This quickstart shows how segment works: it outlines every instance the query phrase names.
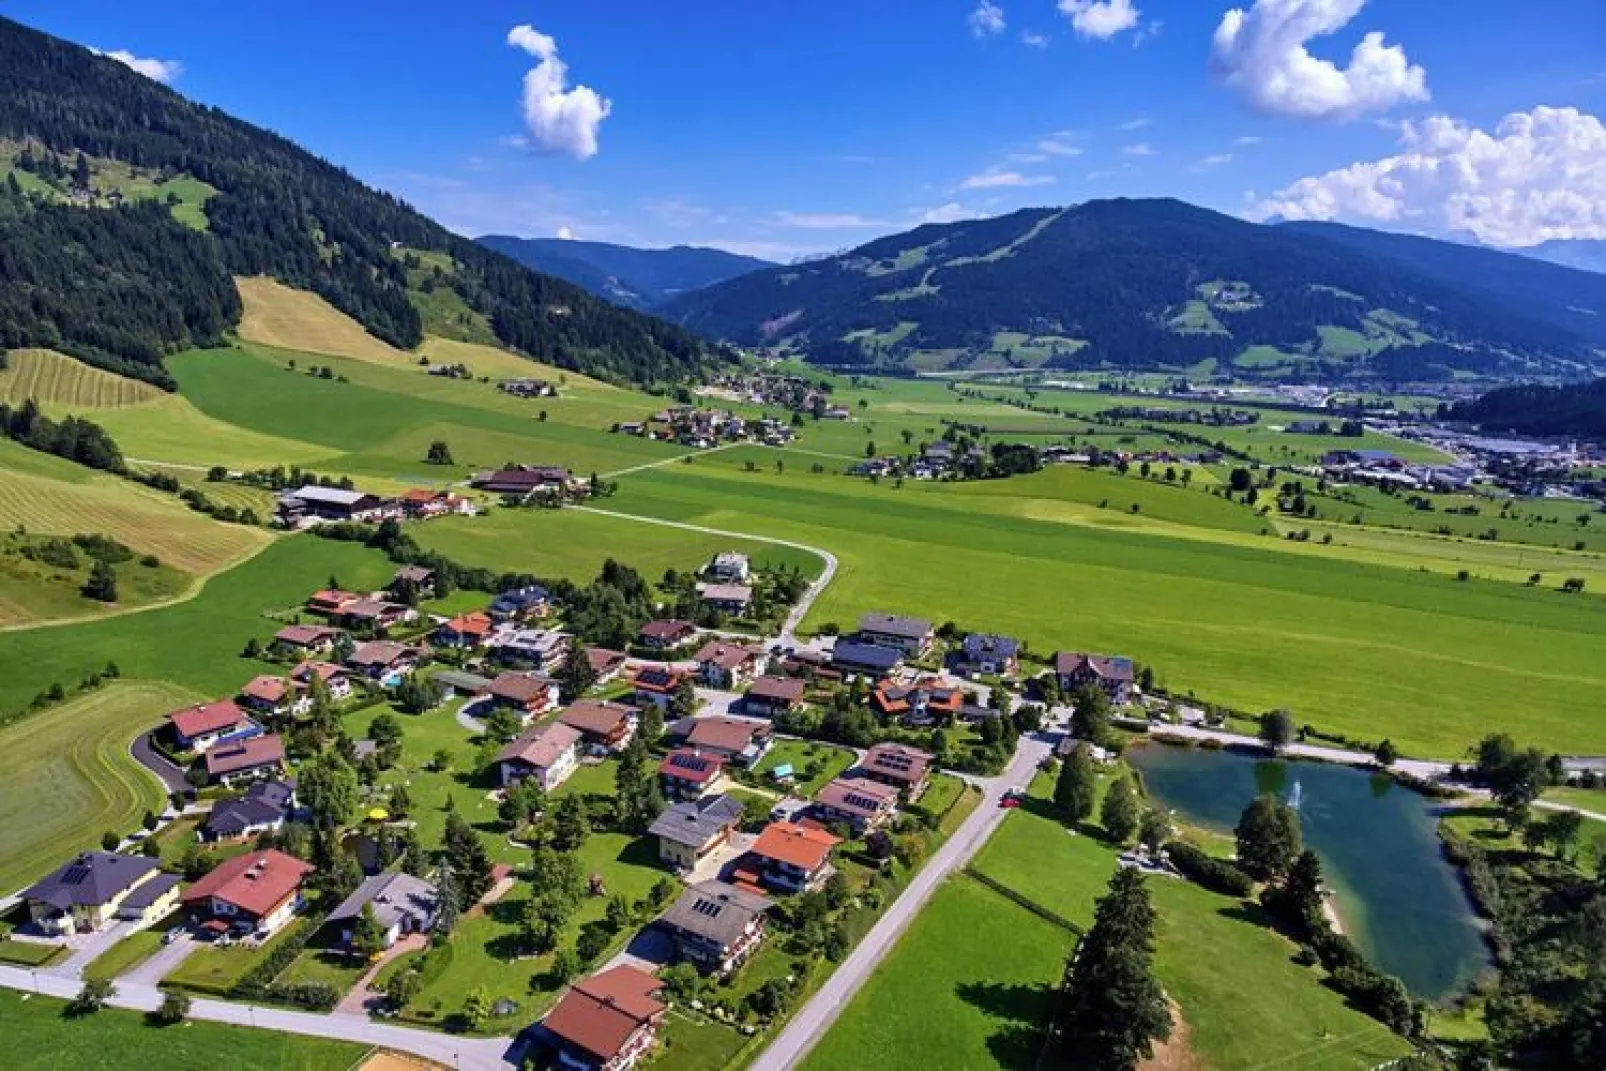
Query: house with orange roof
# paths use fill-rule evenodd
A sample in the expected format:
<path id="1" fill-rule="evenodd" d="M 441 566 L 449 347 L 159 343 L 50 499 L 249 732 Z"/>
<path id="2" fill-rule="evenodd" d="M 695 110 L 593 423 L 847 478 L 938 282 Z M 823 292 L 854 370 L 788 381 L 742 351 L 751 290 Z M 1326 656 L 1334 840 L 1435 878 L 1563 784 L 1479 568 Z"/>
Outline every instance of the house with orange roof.
<path id="1" fill-rule="evenodd" d="M 315 591 L 306 601 L 305 606 L 307 612 L 331 618 L 341 616 L 347 608 L 361 601 L 364 597 L 359 594 L 332 588 Z"/>
<path id="2" fill-rule="evenodd" d="M 795 893 L 818 888 L 833 871 L 829 861 L 832 849 L 841 842 L 839 837 L 813 826 L 788 822 L 773 822 L 763 830 L 736 871 L 737 881 L 756 879 L 757 883 L 779 892 Z"/>
<path id="3" fill-rule="evenodd" d="M 476 611 L 452 618 L 437 629 L 431 637 L 434 643 L 443 647 L 470 650 L 482 648 L 495 628 L 495 623 L 487 613 Z"/>
<path id="4" fill-rule="evenodd" d="M 901 684 L 889 678 L 881 680 L 872 691 L 870 699 L 873 709 L 890 720 L 899 720 L 908 725 L 921 726 L 957 719 L 965 707 L 965 692 L 960 688 L 946 684 L 936 677 L 924 676 L 909 684 Z"/>
<path id="5" fill-rule="evenodd" d="M 310 696 L 290 678 L 273 675 L 259 675 L 243 686 L 237 700 L 240 705 L 258 714 L 275 719 L 285 719 L 303 715 L 311 711 L 312 703 Z"/>

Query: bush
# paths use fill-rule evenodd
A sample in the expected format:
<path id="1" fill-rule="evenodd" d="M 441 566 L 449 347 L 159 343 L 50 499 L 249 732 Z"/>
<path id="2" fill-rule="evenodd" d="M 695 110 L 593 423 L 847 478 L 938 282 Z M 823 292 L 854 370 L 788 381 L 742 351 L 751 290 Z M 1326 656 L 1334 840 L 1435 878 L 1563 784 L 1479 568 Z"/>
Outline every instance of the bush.
<path id="1" fill-rule="evenodd" d="M 166 1026 L 175 1025 L 182 1022 L 189 1016 L 192 1005 L 191 998 L 181 993 L 169 992 L 165 996 L 161 1004 L 151 1015 L 153 1021 L 160 1025 Z"/>
<path id="2" fill-rule="evenodd" d="M 316 982 L 312 983 L 279 983 L 269 986 L 264 995 L 269 1000 L 294 1005 L 315 1011 L 326 1012 L 333 1010 L 338 1001 L 338 993 L 327 983 Z"/>
<path id="3" fill-rule="evenodd" d="M 1186 876 L 1203 887 L 1222 894 L 1241 898 L 1246 897 L 1252 892 L 1253 882 L 1248 875 L 1232 863 L 1209 856 L 1203 851 L 1190 843 L 1178 841 L 1168 845 L 1167 852 L 1173 865 Z"/>

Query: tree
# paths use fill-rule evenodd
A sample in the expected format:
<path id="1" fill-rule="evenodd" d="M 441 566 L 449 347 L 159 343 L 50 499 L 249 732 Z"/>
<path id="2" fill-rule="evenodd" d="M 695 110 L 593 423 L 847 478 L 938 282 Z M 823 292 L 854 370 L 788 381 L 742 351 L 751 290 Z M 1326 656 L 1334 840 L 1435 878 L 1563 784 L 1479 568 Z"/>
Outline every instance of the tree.
<path id="1" fill-rule="evenodd" d="M 1313 851 L 1305 848 L 1295 859 L 1281 883 L 1265 890 L 1261 899 L 1264 906 L 1293 929 L 1296 938 L 1306 940 L 1328 928 L 1325 921 L 1321 863 Z"/>
<path id="2" fill-rule="evenodd" d="M 440 439 L 431 443 L 428 449 L 426 460 L 429 464 L 449 466 L 455 464 L 448 444 Z"/>
<path id="3" fill-rule="evenodd" d="M 1289 712 L 1283 709 L 1277 709 L 1260 716 L 1259 737 L 1272 751 L 1279 752 L 1293 741 L 1295 729 L 1293 719 Z"/>
<path id="4" fill-rule="evenodd" d="M 1398 760 L 1398 752 L 1391 740 L 1385 738 L 1375 749 L 1374 756 L 1379 766 L 1390 767 Z"/>
<path id="5" fill-rule="evenodd" d="M 490 888 L 493 863 L 479 835 L 454 807 L 448 811 L 443 839 L 445 853 L 457 885 L 457 907 L 461 911 L 478 902 Z"/>
<path id="6" fill-rule="evenodd" d="M 384 990 L 387 1001 L 393 1010 L 401 1011 L 414 999 L 422 987 L 423 979 L 417 970 L 397 970 L 386 982 Z"/>
<path id="7" fill-rule="evenodd" d="M 1543 752 L 1536 748 L 1519 750 L 1509 735 L 1491 734 L 1483 739 L 1476 748 L 1476 775 L 1489 789 L 1496 803 L 1509 818 L 1532 803 L 1552 780 L 1549 762 Z"/>
<path id="8" fill-rule="evenodd" d="M 582 929 L 576 944 L 576 954 L 582 962 L 589 963 L 599 958 L 611 942 L 610 934 L 603 926 L 587 925 Z"/>
<path id="9" fill-rule="evenodd" d="M 385 930 L 379 923 L 371 904 L 365 904 L 354 928 L 350 942 L 353 952 L 362 957 L 370 959 L 384 952 L 387 946 Z"/>
<path id="10" fill-rule="evenodd" d="M 523 778 L 505 790 L 498 808 L 499 817 L 513 829 L 517 830 L 533 820 L 546 806 L 545 794 L 536 778 Z"/>
<path id="11" fill-rule="evenodd" d="M 698 704 L 693 679 L 688 675 L 682 675 L 678 681 L 669 704 L 669 714 L 678 719 L 693 717 L 696 713 Z"/>
<path id="12" fill-rule="evenodd" d="M 1097 790 L 1097 773 L 1089 745 L 1084 743 L 1077 746 L 1070 757 L 1063 763 L 1055 787 L 1054 800 L 1065 819 L 1073 825 L 1086 821 L 1093 813 Z"/>
<path id="13" fill-rule="evenodd" d="M 1140 842 L 1151 850 L 1158 850 L 1166 845 L 1172 838 L 1174 832 L 1169 818 L 1165 812 L 1155 807 L 1149 807 L 1144 810 L 1139 826 L 1138 837 Z"/>
<path id="14" fill-rule="evenodd" d="M 1114 782 L 1106 793 L 1100 812 L 1101 823 L 1112 840 L 1119 844 L 1125 844 L 1137 834 L 1141 822 L 1143 806 L 1130 778 L 1123 776 Z"/>
<path id="15" fill-rule="evenodd" d="M 656 703 L 648 703 L 642 711 L 638 727 L 638 734 L 649 747 L 654 744 L 662 737 L 664 730 L 664 720 L 662 712 Z"/>
<path id="16" fill-rule="evenodd" d="M 463 1020 L 469 1030 L 476 1030 L 483 1025 L 490 1013 L 491 1007 L 491 1002 L 485 987 L 479 986 L 470 992 L 465 1002 L 462 1013 Z"/>
<path id="17" fill-rule="evenodd" d="M 153 1020 L 160 1025 L 167 1026 L 176 1025 L 188 1018 L 192 1005 L 191 998 L 180 992 L 167 992 L 158 1008 L 152 1014 Z"/>
<path id="18" fill-rule="evenodd" d="M 1063 1005 L 1063 1042 L 1074 1066 L 1101 1071 L 1128 1071 L 1153 1054 L 1153 1043 L 1170 1037 L 1171 1017 L 1165 995 L 1151 968 L 1156 916 L 1144 880 L 1138 870 L 1122 867 L 1112 878 L 1109 891 L 1096 906 L 1094 923 L 1080 943 L 1066 971 Z"/>
<path id="19" fill-rule="evenodd" d="M 1230 488 L 1233 492 L 1241 494 L 1251 489 L 1253 485 L 1253 475 L 1247 468 L 1238 467 L 1231 470 L 1230 477 Z"/>
<path id="20" fill-rule="evenodd" d="M 1240 867 L 1254 879 L 1268 881 L 1285 874 L 1302 848 L 1300 823 L 1296 812 L 1275 795 L 1258 796 L 1244 811 L 1236 828 L 1237 860 Z"/>
<path id="21" fill-rule="evenodd" d="M 122 838 L 119 834 L 113 831 L 107 831 L 103 833 L 101 842 L 103 850 L 109 852 L 114 852 L 121 842 Z"/>
<path id="22" fill-rule="evenodd" d="M 577 795 L 569 795 L 562 798 L 554 808 L 552 822 L 552 843 L 559 851 L 570 852 L 577 850 L 584 842 L 590 830 L 584 801 Z"/>
<path id="23" fill-rule="evenodd" d="M 615 772 L 615 781 L 619 824 L 622 831 L 639 835 L 645 833 L 662 809 L 664 804 L 659 781 L 649 763 L 646 744 L 641 733 L 637 733 L 621 753 Z"/>
<path id="24" fill-rule="evenodd" d="M 506 706 L 496 706 L 484 721 L 485 736 L 489 739 L 501 744 L 513 739 L 519 735 L 522 729 L 522 721 L 516 710 Z"/>
<path id="25" fill-rule="evenodd" d="M 398 706 L 405 712 L 411 714 L 422 714 L 434 708 L 441 700 L 442 690 L 438 684 L 418 673 L 414 672 L 406 675 L 396 688 L 395 699 Z"/>
<path id="26" fill-rule="evenodd" d="M 537 895 L 528 902 L 522 921 L 521 934 L 525 944 L 534 954 L 543 954 L 557 948 L 563 929 L 572 913 L 572 906 L 553 896 Z"/>
<path id="27" fill-rule="evenodd" d="M 1071 720 L 1070 731 L 1073 736 L 1103 747 L 1109 736 L 1110 700 L 1104 691 L 1095 685 L 1088 684 L 1077 688 L 1073 696 L 1074 711 Z"/>
<path id="28" fill-rule="evenodd" d="M 1573 856 L 1584 825 L 1584 817 L 1579 812 L 1571 810 L 1553 812 L 1544 822 L 1544 841 L 1552 847 L 1558 858 L 1569 859 Z"/>
<path id="29" fill-rule="evenodd" d="M 109 603 L 118 601 L 117 578 L 112 566 L 105 561 L 97 559 L 94 564 L 88 577 L 81 589 L 81 594 L 86 598 Z"/>
<path id="30" fill-rule="evenodd" d="M 70 1015 L 79 1016 L 91 1014 L 100 1010 L 116 996 L 117 990 L 110 979 L 100 978 L 91 978 L 86 981 L 78 994 L 69 1004 L 67 1010 Z"/>
<path id="31" fill-rule="evenodd" d="M 572 702 L 586 693 L 597 682 L 597 675 L 583 646 L 576 642 L 571 648 L 558 676 L 563 702 Z"/>
<path id="32" fill-rule="evenodd" d="M 331 830 L 349 823 L 355 815 L 359 802 L 359 780 L 356 772 L 337 751 L 327 749 L 302 766 L 297 783 L 297 796 L 310 813 L 314 827 L 325 830 Z"/>

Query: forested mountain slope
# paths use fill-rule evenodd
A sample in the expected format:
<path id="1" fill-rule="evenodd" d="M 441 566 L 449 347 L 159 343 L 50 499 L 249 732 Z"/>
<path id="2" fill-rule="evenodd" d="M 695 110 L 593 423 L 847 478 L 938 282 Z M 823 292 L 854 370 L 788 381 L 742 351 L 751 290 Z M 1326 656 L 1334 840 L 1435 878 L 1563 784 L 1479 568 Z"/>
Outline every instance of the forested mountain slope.
<path id="1" fill-rule="evenodd" d="M 1491 391 L 1474 401 L 1456 405 L 1450 412 L 1451 418 L 1479 424 L 1487 429 L 1550 437 L 1578 437 L 1606 441 L 1606 377 L 1588 384 L 1551 387 L 1532 385 L 1515 386 Z"/>
<path id="2" fill-rule="evenodd" d="M 608 243 L 561 239 L 523 238 L 496 234 L 479 237 L 478 243 L 504 254 L 530 268 L 568 280 L 616 304 L 643 310 L 651 309 L 674 297 L 774 265 L 769 262 L 712 248 L 681 246 L 664 249 L 644 249 Z"/>
<path id="3" fill-rule="evenodd" d="M 106 207 L 46 207 L 31 174 L 16 166 L 20 152 L 0 161 L 11 203 L 0 225 L 0 345 L 45 345 L 160 381 L 158 362 L 163 353 L 212 340 L 239 317 L 239 303 L 219 286 L 230 275 L 268 275 L 321 295 L 381 339 L 407 349 L 421 341 L 433 297 L 450 290 L 459 319 L 473 319 L 503 344 L 562 367 L 644 381 L 681 379 L 715 357 L 703 342 L 680 327 L 611 306 L 569 282 L 537 274 L 436 224 L 404 204 L 276 135 L 194 102 L 108 58 L 0 18 L 0 141 L 34 147 L 73 164 L 83 154 L 104 168 L 109 162 L 204 183 L 217 192 L 204 202 L 207 238 L 136 204 Z M 45 263 L 60 246 L 73 262 L 96 263 L 107 247 L 117 247 L 114 262 L 63 283 L 61 267 Z M 65 180 L 75 202 L 100 204 L 73 176 Z"/>
<path id="4" fill-rule="evenodd" d="M 1257 225 L 1172 200 L 1111 200 L 1064 208 L 1028 209 L 998 218 L 922 227 L 820 261 L 765 270 L 690 294 L 667 305 L 666 312 L 709 336 L 751 344 L 791 344 L 821 363 L 888 365 L 923 369 L 1008 366 L 1188 368 L 1208 359 L 1247 370 L 1426 379 L 1470 371 L 1488 375 L 1572 374 L 1601 362 L 1606 339 L 1606 280 L 1517 257 L 1432 242 L 1444 259 L 1466 254 L 1499 259 L 1505 274 L 1480 269 L 1475 286 L 1440 266 L 1380 249 L 1361 249 L 1300 227 Z M 1556 272 L 1566 277 L 1566 286 L 1544 285 Z"/>

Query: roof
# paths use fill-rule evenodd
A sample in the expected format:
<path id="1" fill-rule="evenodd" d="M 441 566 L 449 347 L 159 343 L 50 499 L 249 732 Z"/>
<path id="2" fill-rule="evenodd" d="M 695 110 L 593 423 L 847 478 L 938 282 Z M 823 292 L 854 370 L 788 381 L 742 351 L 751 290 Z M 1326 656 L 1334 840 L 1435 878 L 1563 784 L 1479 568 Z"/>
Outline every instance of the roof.
<path id="1" fill-rule="evenodd" d="M 542 1027 L 556 1038 L 605 1062 L 616 1056 L 639 1030 L 662 1015 L 668 1006 L 652 997 L 663 987 L 657 978 L 632 966 L 620 965 L 606 970 L 574 984 L 542 1020 Z"/>
<path id="2" fill-rule="evenodd" d="M 351 664 L 363 666 L 388 666 L 404 656 L 416 656 L 416 650 L 408 645 L 393 641 L 382 640 L 364 643 L 357 647 L 347 660 Z"/>
<path id="3" fill-rule="evenodd" d="M 1085 667 L 1097 677 L 1110 680 L 1131 681 L 1134 675 L 1133 662 L 1127 657 L 1095 655 L 1077 652 L 1057 652 L 1054 657 L 1054 670 L 1057 674 L 1066 675 L 1078 672 Z"/>
<path id="4" fill-rule="evenodd" d="M 286 643 L 303 646 L 317 645 L 326 642 L 339 634 L 338 630 L 324 625 L 291 625 L 280 630 L 275 634 L 274 639 Z"/>
<path id="5" fill-rule="evenodd" d="M 636 687 L 659 692 L 673 692 L 683 678 L 681 672 L 662 666 L 646 666 L 637 671 L 632 681 Z"/>
<path id="6" fill-rule="evenodd" d="M 861 765 L 865 769 L 908 783 L 918 782 L 924 777 L 932 762 L 932 757 L 929 753 L 906 745 L 894 743 L 880 743 L 869 749 Z"/>
<path id="7" fill-rule="evenodd" d="M 838 777 L 821 788 L 815 797 L 816 803 L 841 811 L 867 818 L 873 817 L 897 805 L 898 789 L 863 778 L 853 777 Z"/>
<path id="8" fill-rule="evenodd" d="M 538 585 L 532 585 L 508 590 L 498 594 L 490 604 L 492 611 L 505 611 L 539 604 L 549 600 L 550 596 L 546 589 Z"/>
<path id="9" fill-rule="evenodd" d="M 924 619 L 902 617 L 885 613 L 871 612 L 863 615 L 859 622 L 859 632 L 874 633 L 897 636 L 904 639 L 922 640 L 933 631 L 932 623 Z"/>
<path id="10" fill-rule="evenodd" d="M 582 739 L 581 732 L 569 726 L 555 721 L 532 728 L 507 745 L 498 755 L 498 762 L 521 762 L 537 768 L 546 769 L 555 764 L 564 753 L 576 747 Z"/>
<path id="11" fill-rule="evenodd" d="M 22 895 L 25 900 L 46 903 L 60 911 L 67 911 L 76 906 L 91 907 L 104 906 L 159 868 L 158 860 L 105 852 L 88 852 L 79 855 L 52 874 L 29 887 Z"/>
<path id="12" fill-rule="evenodd" d="M 410 581 L 416 583 L 423 583 L 432 580 L 435 574 L 433 569 L 417 565 L 405 565 L 397 570 L 393 579 L 397 581 Z M 402 497 L 409 497 L 416 501 L 430 501 L 444 493 L 427 491 L 419 492 L 409 491 Z"/>
<path id="13" fill-rule="evenodd" d="M 269 765 L 282 765 L 285 757 L 285 749 L 281 738 L 273 733 L 214 746 L 205 753 L 205 765 L 210 776 L 223 776 Z"/>
<path id="14" fill-rule="evenodd" d="M 250 722 L 245 713 L 230 699 L 223 699 L 173 712 L 167 716 L 177 731 L 186 738 L 228 730 Z"/>
<path id="15" fill-rule="evenodd" d="M 482 636 L 490 632 L 495 625 L 487 613 L 475 611 L 471 613 L 455 617 L 445 623 L 443 628 L 460 634 Z"/>
<path id="16" fill-rule="evenodd" d="M 893 714 L 906 712 L 916 706 L 941 711 L 959 712 L 965 704 L 964 692 L 959 688 L 939 683 L 936 678 L 926 677 L 910 685 L 897 684 L 889 680 L 880 681 L 873 692 L 876 704 L 884 713 Z"/>
<path id="17" fill-rule="evenodd" d="M 833 663 L 864 666 L 883 671 L 893 669 L 902 659 L 902 652 L 894 648 L 884 647 L 878 645 L 839 640 L 833 645 L 832 656 Z"/>
<path id="18" fill-rule="evenodd" d="M 768 724 L 721 716 L 696 718 L 686 738 L 688 743 L 696 748 L 707 748 L 738 754 L 754 743 L 755 737 L 768 731 Z"/>
<path id="19" fill-rule="evenodd" d="M 747 647 L 716 640 L 712 640 L 704 645 L 694 656 L 694 660 L 699 663 L 711 663 L 727 671 L 735 670 L 759 658 L 758 653 Z"/>
<path id="20" fill-rule="evenodd" d="M 252 915 L 260 917 L 270 912 L 298 889 L 303 879 L 316 869 L 310 864 L 273 848 L 249 853 L 226 860 L 189 887 L 182 897 L 184 904 L 201 903 L 213 898 L 232 904 Z"/>
<path id="21" fill-rule="evenodd" d="M 782 700 L 790 702 L 800 701 L 805 693 L 805 682 L 798 678 L 760 676 L 746 692 L 748 697 L 769 700 Z"/>
<path id="22" fill-rule="evenodd" d="M 378 924 L 387 929 L 406 919 L 414 919 L 418 929 L 425 929 L 434 918 L 439 900 L 439 892 L 434 885 L 404 872 L 384 872 L 367 878 L 328 915 L 328 922 L 359 918 L 366 906 L 371 905 Z"/>
<path id="23" fill-rule="evenodd" d="M 616 703 L 590 700 L 578 700 L 557 715 L 559 721 L 585 733 L 606 737 L 625 730 L 633 709 Z"/>
<path id="24" fill-rule="evenodd" d="M 767 897 L 718 881 L 707 881 L 688 887 L 681 896 L 659 919 L 665 925 L 706 939 L 721 947 L 729 946 L 739 940 L 753 921 L 761 916 L 773 903 Z"/>
<path id="25" fill-rule="evenodd" d="M 286 817 L 290 810 L 293 791 L 291 784 L 279 781 L 266 781 L 252 784 L 243 797 L 217 802 L 212 808 L 203 826 L 204 830 L 218 836 L 233 836 L 259 825 L 271 824 Z"/>
<path id="26" fill-rule="evenodd" d="M 732 551 L 726 551 L 716 554 L 713 562 L 717 565 L 745 565 L 749 563 L 749 556 L 743 553 Z"/>
<path id="27" fill-rule="evenodd" d="M 752 589 L 748 585 L 732 584 L 711 584 L 704 587 L 702 594 L 703 601 L 716 602 L 732 602 L 745 603 L 751 601 Z"/>
<path id="28" fill-rule="evenodd" d="M 535 699 L 547 696 L 553 683 L 548 677 L 513 671 L 508 671 L 500 674 L 492 681 L 489 690 L 493 696 L 517 702 L 527 703 Z"/>
<path id="29" fill-rule="evenodd" d="M 301 662 L 291 672 L 291 678 L 300 683 L 307 683 L 314 672 L 322 680 L 326 682 L 338 676 L 349 675 L 351 671 L 342 666 L 329 662 L 308 660 Z"/>
<path id="30" fill-rule="evenodd" d="M 752 853 L 761 857 L 792 865 L 813 872 L 825 863 L 832 848 L 839 843 L 840 839 L 826 831 L 808 826 L 786 822 L 775 822 L 766 827 L 751 848 Z"/>
<path id="31" fill-rule="evenodd" d="M 332 589 L 321 589 L 313 593 L 307 601 L 311 603 L 323 603 L 339 605 L 344 605 L 361 600 L 362 596 L 344 590 Z"/>
<path id="32" fill-rule="evenodd" d="M 120 910 L 143 911 L 154 905 L 175 888 L 181 884 L 181 878 L 178 874 L 161 873 L 144 881 L 134 888 L 122 901 L 119 906 Z"/>
<path id="33" fill-rule="evenodd" d="M 594 673 L 602 674 L 616 669 L 627 661 L 628 657 L 624 652 L 598 647 L 585 647 L 584 653 Z"/>
<path id="34" fill-rule="evenodd" d="M 670 640 L 696 631 L 694 626 L 691 622 L 677 619 L 662 619 L 647 622 L 639 631 L 640 635 L 649 639 Z"/>
<path id="35" fill-rule="evenodd" d="M 971 634 L 966 636 L 963 644 L 965 655 L 972 660 L 988 657 L 1004 660 L 1017 657 L 1020 643 L 1014 639 L 994 634 Z"/>
<path id="36" fill-rule="evenodd" d="M 654 821 L 648 832 L 662 839 L 696 848 L 700 848 L 720 833 L 741 820 L 745 812 L 743 804 L 735 797 L 724 793 L 693 801 L 681 802 L 666 808 Z"/>
<path id="37" fill-rule="evenodd" d="M 240 691 L 243 696 L 270 703 L 281 702 L 291 691 L 291 686 L 284 677 L 269 675 L 259 675 L 246 684 Z"/>
<path id="38" fill-rule="evenodd" d="M 333 505 L 354 506 L 370 498 L 367 494 L 357 491 L 311 485 L 305 485 L 282 497 L 292 498 L 305 502 L 316 502 Z"/>
<path id="39" fill-rule="evenodd" d="M 703 753 L 691 748 L 679 748 L 669 752 L 660 765 L 659 772 L 665 776 L 679 780 L 702 784 L 710 782 L 719 776 L 723 768 L 723 759 L 718 756 Z"/>
<path id="40" fill-rule="evenodd" d="M 491 679 L 475 674 L 457 670 L 444 670 L 434 674 L 433 679 L 437 682 L 462 691 L 477 692 L 487 691 L 492 683 Z"/>
<path id="41" fill-rule="evenodd" d="M 342 611 L 344 615 L 354 617 L 367 617 L 378 618 L 386 613 L 399 611 L 405 613 L 408 608 L 404 605 L 383 599 L 371 597 L 366 597 L 358 600 L 350 605 L 343 607 Z"/>

